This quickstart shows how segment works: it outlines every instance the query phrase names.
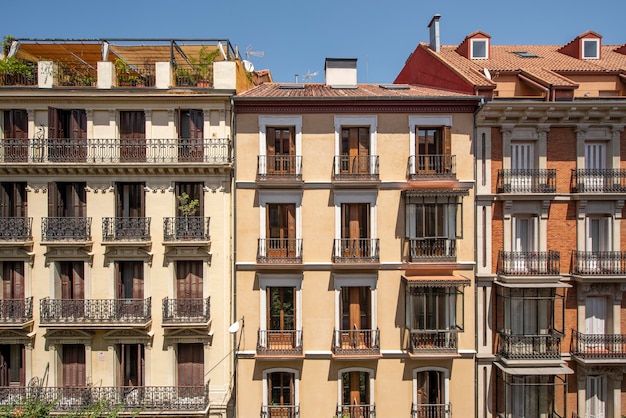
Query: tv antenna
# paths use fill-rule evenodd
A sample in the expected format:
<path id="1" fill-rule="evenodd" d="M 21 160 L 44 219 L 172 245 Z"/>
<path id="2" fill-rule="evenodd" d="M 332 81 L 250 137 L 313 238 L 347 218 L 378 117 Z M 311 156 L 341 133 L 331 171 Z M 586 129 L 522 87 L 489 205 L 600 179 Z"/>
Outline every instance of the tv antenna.
<path id="1" fill-rule="evenodd" d="M 310 81 L 310 80 L 318 75 L 318 71 L 311 72 L 310 69 L 305 76 L 304 74 L 303 81 L 306 82 Z"/>
<path id="2" fill-rule="evenodd" d="M 254 51 L 252 47 L 252 45 L 248 45 L 245 52 L 246 58 L 247 59 L 249 59 L 250 56 L 259 57 L 264 57 L 264 51 Z"/>

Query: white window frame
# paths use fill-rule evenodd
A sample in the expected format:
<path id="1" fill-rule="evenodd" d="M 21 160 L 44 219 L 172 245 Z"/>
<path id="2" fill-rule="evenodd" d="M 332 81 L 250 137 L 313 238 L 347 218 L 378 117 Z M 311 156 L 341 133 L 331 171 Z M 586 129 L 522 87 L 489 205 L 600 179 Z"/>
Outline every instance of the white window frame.
<path id="1" fill-rule="evenodd" d="M 371 327 L 374 331 L 378 328 L 377 323 L 377 275 L 375 274 L 353 275 L 345 274 L 335 274 L 333 278 L 335 294 L 335 330 L 341 330 L 341 290 L 345 287 L 369 287 L 371 292 L 370 296 L 371 310 L 370 314 L 371 320 Z"/>
<path id="2" fill-rule="evenodd" d="M 409 118 L 409 132 L 410 136 L 409 149 L 409 156 L 414 157 L 417 155 L 416 142 L 416 128 L 435 128 L 452 127 L 452 115 L 428 116 L 417 116 L 411 115 Z M 413 158 L 410 167 L 410 174 L 416 174 L 415 158 Z"/>
<path id="3" fill-rule="evenodd" d="M 600 57 L 600 40 L 598 39 L 582 39 L 582 43 L 581 46 L 582 50 L 581 53 L 582 59 L 599 59 Z M 591 43 L 595 44 L 596 48 L 595 49 L 596 54 L 593 56 L 587 56 L 586 53 L 586 47 L 585 49 L 586 44 L 591 44 Z"/>
<path id="4" fill-rule="evenodd" d="M 262 384 L 263 392 L 263 406 L 265 407 L 269 406 L 268 400 L 270 395 L 268 389 L 268 375 L 272 373 L 279 372 L 283 372 L 290 373 L 294 374 L 294 402 L 295 406 L 299 405 L 299 384 L 300 378 L 298 369 L 284 368 L 271 368 L 263 371 L 263 386 Z"/>
<path id="5" fill-rule="evenodd" d="M 417 405 L 417 375 L 422 372 L 430 371 L 434 371 L 442 373 L 444 378 L 444 404 L 449 404 L 449 370 L 445 368 L 432 366 L 427 366 L 413 369 L 412 376 L 412 401 L 413 405 Z"/>
<path id="6" fill-rule="evenodd" d="M 302 155 L 302 116 L 259 116 L 259 156 L 266 156 L 267 152 L 267 127 L 295 127 L 295 155 Z M 296 164 L 296 174 L 301 176 L 301 167 Z M 258 173 L 261 174 L 268 174 L 266 173 Z"/>
<path id="7" fill-rule="evenodd" d="M 343 127 L 369 127 L 370 131 L 370 147 L 369 151 L 372 156 L 377 155 L 377 116 L 373 115 L 371 116 L 335 116 L 334 119 L 335 141 L 335 150 L 334 155 L 337 156 L 341 154 L 341 131 Z M 335 161 L 335 173 L 340 173 L 339 161 Z"/>
<path id="8" fill-rule="evenodd" d="M 260 321 L 259 329 L 262 331 L 267 331 L 267 288 L 278 287 L 294 287 L 296 292 L 295 297 L 296 308 L 295 329 L 297 331 L 302 331 L 302 283 L 303 277 L 299 274 L 285 274 L 278 275 L 258 274 L 259 279 L 260 311 L 259 321 Z"/>
<path id="9" fill-rule="evenodd" d="M 337 401 L 337 405 L 342 405 L 343 389 L 343 381 L 342 377 L 344 373 L 355 372 L 363 372 L 369 374 L 369 405 L 375 405 L 375 386 L 374 388 L 375 380 L 375 373 L 374 369 L 359 367 L 350 367 L 338 370 Z"/>
<path id="10" fill-rule="evenodd" d="M 477 38 L 475 39 L 471 39 L 470 42 L 470 55 L 471 59 L 488 59 L 489 57 L 489 39 L 487 38 Z M 484 43 L 485 47 L 485 56 L 476 56 L 474 52 L 475 48 L 474 44 L 476 43 Z"/>
<path id="11" fill-rule="evenodd" d="M 267 226 L 267 204 L 295 204 L 296 208 L 296 239 L 302 239 L 302 192 L 300 191 L 291 192 L 279 191 L 261 191 L 259 194 L 260 231 L 259 236 L 262 240 L 266 238 Z"/>
<path id="12" fill-rule="evenodd" d="M 334 194 L 335 216 L 335 239 L 341 239 L 342 227 L 342 205 L 352 203 L 364 203 L 370 205 L 370 214 L 369 212 L 370 224 L 369 226 L 370 234 L 372 240 L 377 238 L 377 232 L 376 227 L 377 223 L 376 214 L 377 191 L 336 191 Z"/>

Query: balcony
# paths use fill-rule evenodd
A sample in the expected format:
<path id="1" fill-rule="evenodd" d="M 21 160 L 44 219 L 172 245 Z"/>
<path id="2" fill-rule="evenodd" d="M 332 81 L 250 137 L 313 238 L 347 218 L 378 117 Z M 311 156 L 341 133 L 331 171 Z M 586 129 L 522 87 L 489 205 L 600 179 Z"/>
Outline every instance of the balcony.
<path id="1" fill-rule="evenodd" d="M 572 193 L 622 193 L 626 191 L 626 170 L 620 169 L 580 169 L 578 170 L 572 170 L 572 175 L 570 188 Z"/>
<path id="2" fill-rule="evenodd" d="M 572 264 L 571 273 L 575 275 L 588 276 L 610 276 L 617 275 L 621 276 L 626 275 L 626 252 L 614 251 L 600 251 L 596 252 L 586 251 L 578 251 L 574 250 L 572 253 Z"/>
<path id="3" fill-rule="evenodd" d="M 62 326 L 97 327 L 105 328 L 110 327 L 145 327 L 151 320 L 151 298 L 141 299 L 88 299 L 82 300 L 60 299 L 51 299 L 47 297 L 40 300 L 40 321 L 43 326 L 57 327 Z"/>
<path id="4" fill-rule="evenodd" d="M 508 169 L 506 170 L 498 170 L 497 185 L 496 184 L 497 193 L 556 193 L 556 169 L 518 169 L 516 170 Z"/>
<path id="5" fill-rule="evenodd" d="M 411 412 L 411 418 L 449 418 L 452 416 L 451 409 L 451 404 L 450 403 L 446 404 L 413 404 Z"/>
<path id="6" fill-rule="evenodd" d="M 500 251 L 498 255 L 497 274 L 509 276 L 552 276 L 560 274 L 560 253 L 557 251 L 551 251 L 543 252 L 539 251 L 523 252 L 512 252 Z"/>
<path id="7" fill-rule="evenodd" d="M 456 239 L 442 238 L 409 238 L 409 262 L 434 262 L 447 261 L 452 262 L 456 260 Z"/>
<path id="8" fill-rule="evenodd" d="M 302 239 L 280 238 L 270 238 L 268 239 L 259 239 L 258 242 L 257 263 L 264 264 L 298 264 L 302 263 Z"/>
<path id="9" fill-rule="evenodd" d="M 333 181 L 338 182 L 356 183 L 363 182 L 379 182 L 379 157 L 374 155 L 362 155 L 356 156 L 346 155 L 334 156 L 333 173 Z"/>
<path id="10" fill-rule="evenodd" d="M 303 357 L 303 339 L 302 330 L 259 330 L 256 350 L 257 356 L 270 357 Z"/>
<path id="11" fill-rule="evenodd" d="M 529 335 L 513 335 L 500 331 L 498 333 L 498 355 L 503 358 L 509 360 L 561 360 L 561 334 Z"/>
<path id="12" fill-rule="evenodd" d="M 279 406 L 262 406 L 260 418 L 300 418 L 299 406 L 293 405 L 281 405 Z"/>
<path id="13" fill-rule="evenodd" d="M 410 330 L 410 350 L 412 355 L 427 354 L 456 354 L 458 349 L 458 330 Z"/>
<path id="14" fill-rule="evenodd" d="M 355 358 L 368 357 L 380 357 L 380 331 L 376 329 L 363 330 L 355 329 L 353 330 L 335 330 L 334 334 L 332 351 L 334 356 L 339 357 Z"/>
<path id="15" fill-rule="evenodd" d="M 9 405 L 17 408 L 36 399 L 49 405 L 52 413 L 75 412 L 99 404 L 109 410 L 118 408 L 121 412 L 136 413 L 140 411 L 160 415 L 166 412 L 176 412 L 181 414 L 204 411 L 208 407 L 209 401 L 209 389 L 208 384 L 204 386 L 191 387 L 165 386 L 125 387 L 120 386 L 112 387 L 100 386 L 76 387 L 46 387 L 38 386 L 18 387 L 0 386 L 0 405 Z"/>
<path id="16" fill-rule="evenodd" d="M 335 239 L 333 247 L 333 263 L 379 263 L 379 239 L 369 238 L 343 238 L 341 239 Z"/>
<path id="17" fill-rule="evenodd" d="M 42 242 L 83 242 L 91 240 L 91 217 L 48 217 L 42 219 Z"/>
<path id="18" fill-rule="evenodd" d="M 164 229 L 164 241 L 167 242 L 206 242 L 210 241 L 209 229 L 210 217 L 203 217 L 189 216 L 187 217 L 168 217 L 164 218 L 163 231 Z"/>
<path id="19" fill-rule="evenodd" d="M 25 242 L 33 240 L 32 233 L 32 218 L 28 217 L 0 217 L 0 242 L 8 241 L 9 242 Z"/>
<path id="20" fill-rule="evenodd" d="M 376 418 L 376 410 L 374 404 L 360 404 L 358 405 L 338 405 L 336 418 Z"/>
<path id="21" fill-rule="evenodd" d="M 24 299 L 4 299 L 0 300 L 0 328 L 15 327 L 21 327 L 33 320 L 33 297 L 29 297 Z"/>
<path id="22" fill-rule="evenodd" d="M 409 180 L 428 179 L 456 179 L 456 160 L 455 155 L 449 155 L 443 154 L 441 155 L 413 155 L 409 157 L 408 164 L 408 176 Z"/>
<path id="23" fill-rule="evenodd" d="M 626 362 L 626 334 L 583 334 L 573 329 L 572 334 L 571 354 L 581 360 L 599 363 L 606 362 L 618 362 L 622 363 Z"/>
<path id="24" fill-rule="evenodd" d="M 271 183 L 273 187 L 281 184 L 288 185 L 302 182 L 302 156 L 290 155 L 260 155 L 257 159 L 257 173 L 256 178 L 257 182 L 266 183 Z"/>
<path id="25" fill-rule="evenodd" d="M 102 219 L 102 241 L 107 242 L 132 241 L 150 241 L 150 222 L 151 218 L 147 217 L 130 218 L 120 217 L 107 217 Z"/>
<path id="26" fill-rule="evenodd" d="M 170 326 L 179 327 L 188 326 L 192 327 L 197 326 L 201 326 L 206 327 L 210 320 L 210 297 L 204 298 L 190 298 L 170 299 L 166 297 L 162 302 L 163 326 Z"/>
<path id="27" fill-rule="evenodd" d="M 166 138 L 162 139 L 154 138 L 113 139 L 109 138 L 74 139 L 44 139 L 37 138 L 25 139 L 5 138 L 0 149 L 0 164 L 26 163 L 35 164 L 53 164 L 57 163 L 88 164 L 111 164 L 128 163 L 159 164 L 178 163 L 230 164 L 232 160 L 232 148 L 229 138 L 192 139 L 188 138 Z"/>

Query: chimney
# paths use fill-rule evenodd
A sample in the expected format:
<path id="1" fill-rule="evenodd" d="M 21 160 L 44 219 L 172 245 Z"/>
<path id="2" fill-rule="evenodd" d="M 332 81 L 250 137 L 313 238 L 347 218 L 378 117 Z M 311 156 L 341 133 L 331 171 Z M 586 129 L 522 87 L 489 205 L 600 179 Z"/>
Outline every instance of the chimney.
<path id="1" fill-rule="evenodd" d="M 439 20 L 441 16 L 440 14 L 435 14 L 428 25 L 430 32 L 430 48 L 436 52 L 440 52 L 440 39 Z"/>
<path id="2" fill-rule="evenodd" d="M 325 84 L 329 86 L 342 87 L 356 87 L 357 83 L 357 58 L 326 58 L 325 65 Z"/>

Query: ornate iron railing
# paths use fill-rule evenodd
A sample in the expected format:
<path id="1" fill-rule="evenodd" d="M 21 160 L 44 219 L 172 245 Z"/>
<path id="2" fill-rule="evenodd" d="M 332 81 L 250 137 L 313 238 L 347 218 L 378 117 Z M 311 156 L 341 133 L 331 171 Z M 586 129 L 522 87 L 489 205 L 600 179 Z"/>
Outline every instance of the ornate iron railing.
<path id="1" fill-rule="evenodd" d="M 419 178 L 456 178 L 456 160 L 455 155 L 449 155 L 443 154 L 441 155 L 413 155 L 409 157 L 408 166 L 409 179 L 413 180 Z"/>
<path id="2" fill-rule="evenodd" d="M 37 63 L 20 60 L 19 70 L 0 73 L 0 86 L 38 86 L 38 78 Z"/>
<path id="3" fill-rule="evenodd" d="M 413 353 L 432 352 L 451 352 L 456 353 L 458 348 L 458 330 L 410 330 L 410 348 Z"/>
<path id="4" fill-rule="evenodd" d="M 497 186 L 497 193 L 556 193 L 556 169 L 503 169 L 498 171 Z"/>
<path id="5" fill-rule="evenodd" d="M 143 325 L 151 319 L 151 298 L 141 299 L 82 299 L 78 300 L 64 299 L 51 299 L 47 297 L 40 300 L 40 320 L 42 324 L 51 324 L 58 325 L 69 324 L 96 325 L 120 323 L 128 324 Z"/>
<path id="6" fill-rule="evenodd" d="M 151 217 L 145 217 L 130 218 L 120 217 L 106 217 L 102 219 L 102 238 L 104 242 L 119 241 L 150 241 L 150 227 Z"/>
<path id="7" fill-rule="evenodd" d="M 262 406 L 260 418 L 300 418 L 299 406 L 295 405 L 273 405 L 271 406 Z"/>
<path id="8" fill-rule="evenodd" d="M 183 217 L 165 217 L 163 226 L 164 232 L 164 241 L 210 241 L 209 229 L 210 217 L 183 216 Z"/>
<path id="9" fill-rule="evenodd" d="M 333 249 L 333 263 L 379 263 L 379 239 L 369 238 L 362 238 L 358 239 L 354 238 L 348 238 L 344 239 L 335 239 Z"/>
<path id="10" fill-rule="evenodd" d="M 263 155 L 258 156 L 257 167 L 257 181 L 278 180 L 282 181 L 291 180 L 302 181 L 302 157 L 294 155 Z"/>
<path id="11" fill-rule="evenodd" d="M 361 155 L 357 156 L 345 155 L 334 156 L 333 175 L 333 180 L 379 180 L 379 157 L 375 155 Z"/>
<path id="12" fill-rule="evenodd" d="M 546 252 L 539 251 L 521 252 L 510 252 L 500 251 L 498 255 L 497 273 L 503 275 L 556 275 L 560 274 L 560 252 L 551 250 Z"/>
<path id="13" fill-rule="evenodd" d="M 626 360 L 626 334 L 583 334 L 573 329 L 572 336 L 571 354 L 583 359 L 619 359 Z"/>
<path id="14" fill-rule="evenodd" d="M 583 275 L 626 275 L 626 252 L 616 251 L 599 251 L 595 252 L 589 251 L 578 251 L 574 250 L 572 253 L 571 273 Z"/>
<path id="15" fill-rule="evenodd" d="M 303 337 L 302 330 L 258 330 L 257 349 L 257 355 L 285 356 L 302 355 L 303 353 Z"/>
<path id="16" fill-rule="evenodd" d="M 278 238 L 269 238 L 267 239 L 259 239 L 258 242 L 257 263 L 274 263 L 281 264 L 302 263 L 302 239 Z"/>
<path id="17" fill-rule="evenodd" d="M 376 355 L 380 354 L 380 331 L 377 329 L 361 330 L 357 329 L 351 330 L 338 330 L 334 329 L 333 352 L 337 355 Z"/>
<path id="18" fill-rule="evenodd" d="M 138 65 L 136 64 L 130 65 L 125 63 L 116 68 L 117 84 L 118 87 L 153 87 L 155 84 L 155 64 Z"/>
<path id="19" fill-rule="evenodd" d="M 560 334 L 532 335 L 512 335 L 499 331 L 498 350 L 498 354 L 502 357 L 511 360 L 531 360 L 544 359 L 557 360 L 561 358 L 561 340 L 562 336 Z"/>
<path id="20" fill-rule="evenodd" d="M 24 299 L 4 299 L 0 300 L 0 324 L 22 324 L 33 319 L 33 297 L 28 297 Z"/>
<path id="21" fill-rule="evenodd" d="M 357 405 L 337 405 L 337 418 L 376 418 L 376 409 L 374 404 L 361 404 Z"/>
<path id="22" fill-rule="evenodd" d="M 410 262 L 425 261 L 456 261 L 456 239 L 444 238 L 409 238 L 409 256 Z"/>
<path id="23" fill-rule="evenodd" d="M 64 162 L 92 164 L 97 163 L 166 163 L 195 162 L 213 164 L 228 164 L 232 162 L 232 146 L 229 138 L 210 138 L 206 139 L 174 138 L 165 139 L 153 138 L 114 139 L 104 138 L 76 139 L 59 139 L 33 138 L 29 139 L 9 138 L 4 138 L 1 143 L 0 150 L 0 163 L 28 162 L 33 163 L 51 163 Z"/>
<path id="24" fill-rule="evenodd" d="M 452 410 L 451 403 L 445 404 L 412 404 L 411 418 L 451 418 Z"/>
<path id="25" fill-rule="evenodd" d="M 151 386 L 105 387 L 99 386 L 77 387 L 42 387 L 36 386 L 18 387 L 6 386 L 0 387 L 0 405 L 11 405 L 17 407 L 24 405 L 35 399 L 48 404 L 53 412 L 79 411 L 88 408 L 97 403 L 105 406 L 107 410 L 117 409 L 127 412 L 149 412 L 178 411 L 182 412 L 191 411 L 202 411 L 206 409 L 209 403 L 209 388 L 208 384 L 204 386 Z"/>
<path id="26" fill-rule="evenodd" d="M 621 193 L 626 191 L 626 170 L 622 169 L 580 169 L 572 171 L 571 185 L 570 186 L 572 193 Z"/>
<path id="27" fill-rule="evenodd" d="M 210 297 L 202 298 L 188 298 L 170 299 L 167 297 L 162 300 L 162 304 L 163 323 L 166 324 L 204 323 L 208 322 L 210 318 Z"/>
<path id="28" fill-rule="evenodd" d="M 42 241 L 91 241 L 91 217 L 48 217 L 46 218 L 42 218 Z"/>
<path id="29" fill-rule="evenodd" d="M 55 86 L 80 87 L 95 87 L 97 83 L 97 68 L 88 64 L 78 64 L 63 62 L 58 62 L 56 67 L 55 76 Z"/>
<path id="30" fill-rule="evenodd" d="M 175 84 L 178 87 L 187 87 L 210 88 L 213 84 L 213 65 L 211 64 L 192 65 L 182 64 L 177 64 L 174 74 Z"/>
<path id="31" fill-rule="evenodd" d="M 0 217 L 0 241 L 32 241 L 32 217 Z"/>

